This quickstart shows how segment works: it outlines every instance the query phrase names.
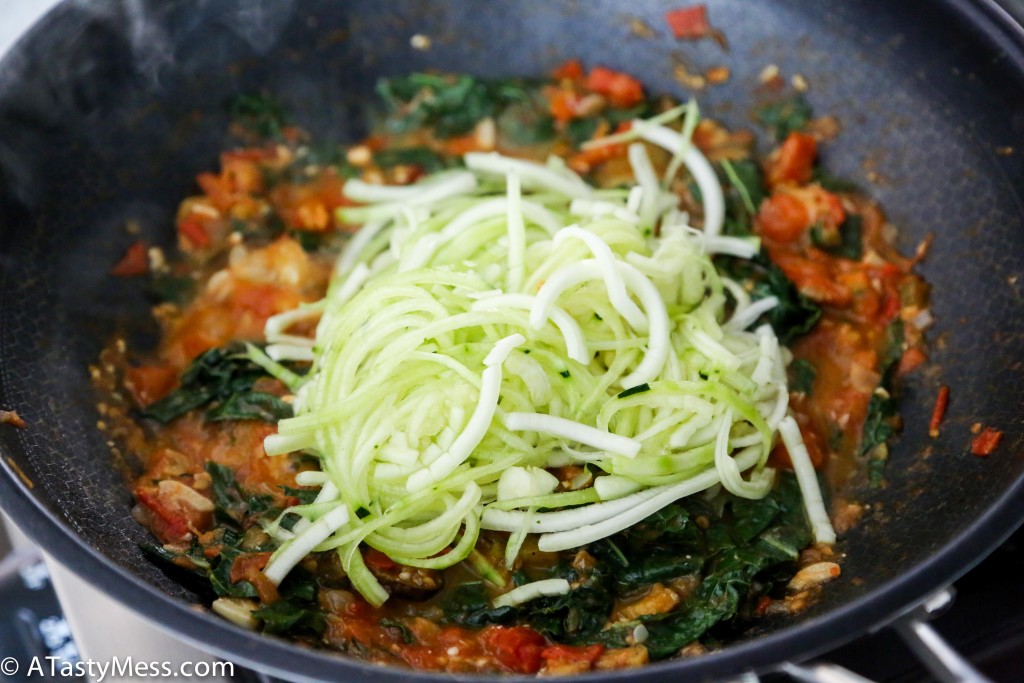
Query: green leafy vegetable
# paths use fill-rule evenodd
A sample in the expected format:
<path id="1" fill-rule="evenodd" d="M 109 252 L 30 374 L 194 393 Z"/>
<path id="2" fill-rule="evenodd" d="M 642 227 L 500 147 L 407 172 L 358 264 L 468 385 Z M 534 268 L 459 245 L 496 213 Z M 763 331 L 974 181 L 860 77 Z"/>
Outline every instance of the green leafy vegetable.
<path id="1" fill-rule="evenodd" d="M 750 286 L 752 296 L 755 300 L 770 296 L 778 297 L 779 304 L 763 316 L 764 320 L 770 324 L 783 344 L 788 344 L 813 329 L 821 315 L 821 308 L 798 291 L 795 286 L 775 264 L 763 252 L 749 260 L 724 257 L 719 260 L 723 272 L 740 282 Z"/>
<path id="2" fill-rule="evenodd" d="M 264 370 L 244 356 L 244 348 L 239 344 L 233 344 L 226 347 L 208 350 L 193 361 L 182 375 L 179 387 L 160 400 L 146 407 L 141 411 L 144 416 L 153 418 L 165 424 L 191 410 L 212 404 L 206 412 L 207 418 L 213 420 L 240 419 L 255 419 L 273 422 L 292 415 L 291 407 L 279 398 L 270 394 L 251 390 L 257 380 L 267 376 Z"/>
<path id="3" fill-rule="evenodd" d="M 395 132 L 404 132 L 429 127 L 439 138 L 449 138 L 468 133 L 484 118 L 495 117 L 512 103 L 530 103 L 535 85 L 527 81 L 516 79 L 483 80 L 466 75 L 446 76 L 424 73 L 414 73 L 409 75 L 382 79 L 377 83 L 377 90 L 392 115 L 388 123 Z"/>
<path id="4" fill-rule="evenodd" d="M 776 140 L 782 142 L 790 133 L 802 130 L 812 118 L 812 110 L 809 104 L 800 93 L 784 99 L 758 108 L 755 114 L 758 121 L 764 126 L 773 130 Z"/>
<path id="5" fill-rule="evenodd" d="M 830 192 L 839 193 L 850 193 L 859 191 L 859 186 L 851 180 L 833 175 L 827 170 L 820 166 L 816 166 L 812 172 L 812 181 L 818 184 L 824 189 Z"/>
<path id="6" fill-rule="evenodd" d="M 449 164 L 438 154 L 426 146 L 386 149 L 376 152 L 373 157 L 374 163 L 383 168 L 389 168 L 400 165 L 408 165 L 417 166 L 427 173 L 432 173 L 445 169 Z"/>
<path id="7" fill-rule="evenodd" d="M 517 611 L 515 607 L 505 607 L 493 608 L 483 582 L 477 581 L 465 583 L 459 586 L 445 602 L 443 608 L 445 618 L 450 622 L 468 626 L 480 626 L 497 623 L 507 623 L 515 617 Z"/>
<path id="8" fill-rule="evenodd" d="M 147 282 L 144 288 L 146 296 L 152 300 L 160 303 L 165 302 L 181 305 L 188 301 L 195 289 L 197 283 L 192 277 L 167 274 L 154 274 Z"/>
<path id="9" fill-rule="evenodd" d="M 218 524 L 227 524 L 240 527 L 248 512 L 247 498 L 238 485 L 234 471 L 227 467 L 208 460 L 205 467 L 206 472 L 211 476 L 215 509 L 215 518 Z"/>
<path id="10" fill-rule="evenodd" d="M 229 114 L 234 122 L 252 135 L 262 140 L 276 140 L 281 138 L 283 128 L 287 125 L 287 121 L 284 109 L 280 103 L 265 94 L 254 95 L 248 94 L 241 94 L 234 99 L 229 106 Z"/>
<path id="11" fill-rule="evenodd" d="M 827 232 L 819 225 L 814 226 L 811 231 L 811 241 L 815 246 L 838 256 L 853 260 L 860 260 L 863 252 L 862 239 L 862 230 L 863 220 L 861 216 L 851 214 L 847 216 L 839 228 L 831 233 Z"/>
<path id="12" fill-rule="evenodd" d="M 261 620 L 265 632 L 273 634 L 292 634 L 311 633 L 316 636 L 322 634 L 326 627 L 326 620 L 322 611 L 306 602 L 289 599 L 282 599 L 254 611 L 253 616 Z"/>
<path id="13" fill-rule="evenodd" d="M 589 642 L 601 642 L 609 647 L 624 647 L 639 622 L 645 624 L 649 634 L 645 644 L 653 660 L 670 656 L 686 645 L 701 638 L 718 624 L 735 618 L 744 603 L 751 599 L 757 578 L 781 567 L 788 568 L 801 549 L 811 542 L 811 533 L 805 518 L 798 485 L 793 475 L 783 474 L 771 495 L 762 501 L 732 501 L 733 524 L 722 523 L 721 527 L 729 530 L 733 541 L 708 557 L 705 577 L 693 595 L 678 608 L 670 612 L 642 617 L 636 621 L 617 624 L 596 634 Z"/>
<path id="14" fill-rule="evenodd" d="M 745 236 L 753 233 L 753 219 L 766 195 L 761 169 L 756 162 L 748 158 L 735 161 L 722 161 L 722 168 L 725 179 L 724 183 L 726 211 L 723 226 L 723 232 L 728 235 L 737 236 Z M 695 196 L 700 196 L 695 184 L 691 188 L 691 192 L 696 192 Z"/>
<path id="15" fill-rule="evenodd" d="M 583 143 L 592 139 L 600 123 L 601 119 L 596 117 L 589 117 L 587 118 L 575 118 L 571 120 L 566 124 L 565 131 L 569 141 L 574 148 L 579 148 Z"/>
<path id="16" fill-rule="evenodd" d="M 789 382 L 789 386 L 791 390 L 810 395 L 813 389 L 813 384 L 817 375 L 817 371 L 813 363 L 805 359 L 797 359 L 792 362 L 788 368 Z"/>

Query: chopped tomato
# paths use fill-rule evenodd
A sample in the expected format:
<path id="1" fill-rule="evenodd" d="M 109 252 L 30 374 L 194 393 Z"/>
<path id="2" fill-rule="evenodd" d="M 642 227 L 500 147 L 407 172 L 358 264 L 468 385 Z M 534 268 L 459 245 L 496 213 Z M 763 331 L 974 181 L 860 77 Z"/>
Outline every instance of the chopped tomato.
<path id="1" fill-rule="evenodd" d="M 149 268 L 146 245 L 140 241 L 130 244 L 121 260 L 110 271 L 111 275 L 122 277 L 138 276 L 147 273 Z"/>
<path id="2" fill-rule="evenodd" d="M 809 215 L 805 204 L 793 195 L 786 193 L 775 193 L 762 204 L 755 220 L 755 226 L 759 233 L 773 240 L 784 243 L 794 241 L 800 237 L 809 225 Z"/>
<path id="3" fill-rule="evenodd" d="M 576 108 L 579 101 L 579 97 L 575 91 L 558 88 L 551 91 L 548 97 L 549 101 L 549 109 L 552 116 L 557 122 L 567 122 L 576 117 Z"/>
<path id="4" fill-rule="evenodd" d="M 813 164 L 817 154 L 817 143 L 814 137 L 800 132 L 792 132 L 778 149 L 771 155 L 766 166 L 766 180 L 770 187 L 786 183 L 804 184 L 810 181 L 812 174 Z"/>
<path id="5" fill-rule="evenodd" d="M 195 500 L 203 501 L 202 495 L 177 480 L 166 480 L 155 486 L 150 485 L 137 487 L 134 492 L 137 500 L 148 512 L 150 517 L 148 526 L 163 542 L 178 543 L 189 540 L 193 533 L 208 529 L 212 523 L 212 515 L 208 507 L 212 509 L 212 505 L 199 507 L 195 504 Z"/>
<path id="6" fill-rule="evenodd" d="M 385 571 L 393 569 L 398 566 L 391 558 L 384 553 L 374 548 L 368 548 L 364 554 L 364 560 L 367 566 L 371 569 L 381 571 Z"/>
<path id="7" fill-rule="evenodd" d="M 980 457 L 986 457 L 994 451 L 1002 439 L 1004 433 L 991 427 L 987 427 L 972 440 L 971 449 L 971 453 Z"/>
<path id="8" fill-rule="evenodd" d="M 580 646 L 562 645 L 560 644 L 547 647 L 542 650 L 541 656 L 547 666 L 555 662 L 587 662 L 592 664 L 603 654 L 605 647 L 599 644 L 586 646 Z"/>
<path id="9" fill-rule="evenodd" d="M 769 250 L 771 258 L 804 295 L 817 302 L 842 307 L 849 306 L 853 299 L 849 288 L 834 279 L 826 261 L 816 260 L 810 257 L 776 250 Z"/>
<path id="10" fill-rule="evenodd" d="M 486 652 L 494 656 L 501 665 L 512 672 L 527 674 L 535 673 L 540 669 L 542 652 L 545 648 L 545 639 L 531 628 L 520 626 L 511 627 L 497 626 L 489 626 L 480 633 L 480 639 Z"/>
<path id="11" fill-rule="evenodd" d="M 216 208 L 222 212 L 227 212 L 235 200 L 234 193 L 232 190 L 230 180 L 224 176 L 206 172 L 197 175 L 196 180 L 201 189 L 207 196 Z"/>
<path id="12" fill-rule="evenodd" d="M 603 67 L 595 67 L 590 72 L 587 79 L 586 87 L 593 92 L 606 96 L 613 106 L 620 108 L 628 108 L 640 104 L 643 100 L 643 90 L 641 82 L 626 74 Z"/>
<path id="13" fill-rule="evenodd" d="M 912 371 L 927 361 L 927 357 L 923 351 L 917 346 L 912 346 L 902 353 L 898 367 L 899 374 L 906 374 Z"/>
<path id="14" fill-rule="evenodd" d="M 697 39 L 707 36 L 711 29 L 707 16 L 707 9 L 705 5 L 701 4 L 669 11 L 665 15 L 665 19 L 676 39 Z"/>
<path id="15" fill-rule="evenodd" d="M 204 226 L 198 221 L 189 217 L 179 221 L 178 226 L 179 236 L 185 240 L 185 247 L 198 248 L 204 248 L 210 245 L 210 238 Z"/>
<path id="16" fill-rule="evenodd" d="M 613 158 L 626 154 L 627 147 L 623 144 L 606 144 L 579 151 L 568 158 L 567 163 L 572 169 L 581 174 L 586 174 L 590 172 L 597 166 Z M 622 122 L 616 129 L 616 133 L 628 130 L 631 126 L 631 122 Z"/>
<path id="17" fill-rule="evenodd" d="M 811 462 L 815 469 L 821 468 L 825 464 L 826 455 L 817 432 L 806 425 L 801 425 L 801 434 Z M 769 460 L 769 464 L 774 467 L 792 470 L 793 466 L 789 453 L 785 445 L 780 441 L 772 451 Z"/>
<path id="18" fill-rule="evenodd" d="M 583 78 L 584 72 L 581 64 L 579 60 L 573 59 L 565 62 L 557 67 L 551 72 L 552 78 L 559 80 L 567 79 L 572 80 L 579 80 Z"/>
<path id="19" fill-rule="evenodd" d="M 126 385 L 131 393 L 133 398 L 139 406 L 147 406 L 164 397 L 174 386 L 177 380 L 177 371 L 172 367 L 151 365 L 150 366 L 129 367 L 126 372 Z"/>
<path id="20" fill-rule="evenodd" d="M 255 587 L 261 601 L 265 604 L 270 604 L 280 599 L 277 587 L 262 571 L 268 562 L 272 553 L 268 552 L 259 552 L 257 553 L 247 553 L 240 555 L 234 559 L 230 572 L 230 580 L 234 583 L 241 581 L 246 581 Z"/>

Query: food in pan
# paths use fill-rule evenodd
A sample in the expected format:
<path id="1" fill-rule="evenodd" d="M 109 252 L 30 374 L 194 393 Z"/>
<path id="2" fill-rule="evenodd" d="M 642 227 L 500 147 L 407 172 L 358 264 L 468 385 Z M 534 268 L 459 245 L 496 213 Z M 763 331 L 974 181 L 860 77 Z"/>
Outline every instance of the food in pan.
<path id="1" fill-rule="evenodd" d="M 168 258 L 135 245 L 113 272 L 124 276 L 148 270 L 162 336 L 155 351 L 113 344 L 104 357 L 105 412 L 119 448 L 141 459 L 134 514 L 159 540 L 146 549 L 208 585 L 214 611 L 237 624 L 377 661 L 434 670 L 557 674 L 629 667 L 717 648 L 748 621 L 796 612 L 841 570 L 835 536 L 855 521 L 860 506 L 847 495 L 853 483 L 882 480 L 888 439 L 898 427 L 891 380 L 923 360 L 924 284 L 896 251 L 881 210 L 857 189 L 826 174 L 816 155 L 834 127 L 814 118 L 802 97 L 777 98 L 757 113 L 774 141 L 768 154 L 757 156 L 754 136 L 700 117 L 696 104 L 649 96 L 632 75 L 571 61 L 539 81 L 414 73 L 378 83 L 385 110 L 373 136 L 349 147 L 317 145 L 265 97 L 242 97 L 234 106 L 237 146 L 221 154 L 221 171 L 197 176 L 202 193 L 182 201 L 177 217 L 179 253 Z"/>

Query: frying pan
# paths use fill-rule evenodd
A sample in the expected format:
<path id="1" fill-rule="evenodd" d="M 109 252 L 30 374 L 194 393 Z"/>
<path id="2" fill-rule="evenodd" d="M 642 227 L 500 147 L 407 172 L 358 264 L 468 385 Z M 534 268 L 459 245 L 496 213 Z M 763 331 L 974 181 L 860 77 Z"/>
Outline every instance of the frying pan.
<path id="1" fill-rule="evenodd" d="M 153 341 L 142 287 L 106 275 L 128 244 L 137 239 L 170 247 L 175 203 L 194 190 L 193 175 L 213 166 L 226 143 L 226 102 L 236 93 L 264 90 L 280 97 L 298 122 L 320 139 L 353 140 L 365 132 L 365 106 L 377 77 L 430 68 L 486 75 L 538 75 L 570 56 L 639 74 L 651 90 L 686 95 L 671 76 L 677 61 L 696 69 L 724 63 L 732 69 L 731 85 L 701 93 L 702 108 L 733 126 L 748 126 L 759 71 L 769 63 L 807 79 L 816 111 L 838 115 L 845 130 L 824 152 L 829 169 L 864 183 L 886 207 L 906 252 L 931 231 L 936 241 L 921 271 L 933 285 L 932 364 L 904 389 L 905 430 L 893 450 L 886 487 L 860 492 L 870 511 L 842 540 L 843 576 L 800 616 L 752 625 L 730 646 L 704 657 L 658 663 L 643 670 L 591 675 L 591 679 L 704 680 L 806 659 L 885 622 L 966 571 L 1002 541 L 1024 518 L 1024 363 L 1022 183 L 1024 168 L 1024 35 L 1003 8 L 987 0 L 919 0 L 824 3 L 814 0 L 710 1 L 710 19 L 728 35 L 728 52 L 711 41 L 683 44 L 672 39 L 661 18 L 670 6 L 653 0 L 477 3 L 439 0 L 408 2 L 94 0 L 61 4 L 26 36 L 0 66 L 0 405 L 18 410 L 28 428 L 0 427 L 0 506 L 52 555 L 95 585 L 176 634 L 228 659 L 292 679 L 428 680 L 436 676 L 374 666 L 244 631 L 199 608 L 203 597 L 144 557 L 137 546 L 149 537 L 129 516 L 132 502 L 102 434 L 86 369 L 115 330 L 126 330 L 135 345 Z M 977 422 L 1000 428 L 1006 437 L 990 458 L 969 455 L 970 425 Z M 952 388 L 952 401 L 941 439 L 927 438 L 928 414 L 940 381 Z M 412 49 L 409 38 L 418 32 L 431 38 L 429 50 Z M 125 233 L 128 220 L 142 229 L 140 236 Z M 643 38 L 634 19 L 654 30 Z"/>

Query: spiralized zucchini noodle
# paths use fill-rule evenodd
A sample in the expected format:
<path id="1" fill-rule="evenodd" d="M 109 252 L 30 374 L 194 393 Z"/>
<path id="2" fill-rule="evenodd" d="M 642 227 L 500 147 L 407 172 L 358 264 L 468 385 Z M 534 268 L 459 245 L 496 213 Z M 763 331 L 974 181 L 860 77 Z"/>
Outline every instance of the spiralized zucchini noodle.
<path id="1" fill-rule="evenodd" d="M 465 169 L 440 172 L 410 186 L 391 187 L 350 180 L 344 192 L 362 206 L 340 209 L 342 221 L 363 225 L 338 260 L 324 300 L 274 317 L 267 323 L 267 355 L 250 348 L 251 356 L 295 391 L 295 417 L 282 420 L 264 445 L 270 456 L 302 450 L 318 457 L 322 471 L 302 479 L 321 488 L 315 501 L 285 511 L 302 519 L 288 531 L 280 518 L 265 530 L 282 542 L 264 571 L 276 583 L 310 552 L 337 550 L 355 589 L 376 606 L 389 595 L 363 563 L 361 542 L 406 565 L 441 569 L 468 557 L 482 528 L 510 532 L 505 560 L 512 562 L 527 534 L 539 534 L 539 549 L 550 552 L 575 547 L 615 534 L 680 498 L 720 486 L 733 495 L 755 499 L 768 495 L 775 473 L 765 464 L 780 431 L 794 463 L 817 541 L 835 540 L 799 430 L 788 413 L 787 352 L 769 326 L 749 327 L 777 302 L 772 297 L 753 301 L 740 285 L 720 275 L 710 259 L 717 252 L 749 259 L 760 250 L 757 239 L 722 236 L 723 194 L 709 163 L 689 140 L 697 113 L 690 103 L 608 140 L 629 145 L 636 186 L 603 190 L 590 186 L 556 158 L 541 164 L 489 153 L 465 154 Z M 683 166 L 700 189 L 705 207 L 703 230 L 692 228 L 666 184 Z M 557 492 L 558 480 L 544 468 L 581 463 L 596 475 L 590 486 Z M 669 174 L 660 181 L 640 139 L 672 152 Z M 318 319 L 315 341 L 287 333 L 293 323 Z M 282 360 L 312 360 L 312 371 L 302 378 L 276 363 Z M 531 588 L 506 600 L 569 590 L 560 585 Z M 681 133 L 665 125 L 685 114 Z"/>

